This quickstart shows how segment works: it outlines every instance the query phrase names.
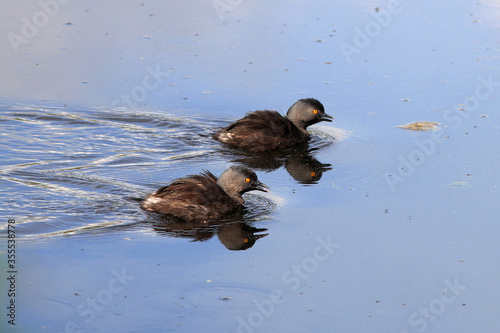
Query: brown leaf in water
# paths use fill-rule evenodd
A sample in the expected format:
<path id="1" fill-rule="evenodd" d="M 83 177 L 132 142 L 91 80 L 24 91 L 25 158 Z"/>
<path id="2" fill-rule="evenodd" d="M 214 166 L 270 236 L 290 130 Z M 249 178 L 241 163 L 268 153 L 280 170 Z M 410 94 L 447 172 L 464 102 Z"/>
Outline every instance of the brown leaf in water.
<path id="1" fill-rule="evenodd" d="M 416 121 L 418 122 L 409 123 L 405 125 L 395 126 L 395 127 L 407 129 L 411 130 L 420 131 L 436 130 L 438 125 L 440 125 L 441 124 L 437 122 L 421 121 Z"/>

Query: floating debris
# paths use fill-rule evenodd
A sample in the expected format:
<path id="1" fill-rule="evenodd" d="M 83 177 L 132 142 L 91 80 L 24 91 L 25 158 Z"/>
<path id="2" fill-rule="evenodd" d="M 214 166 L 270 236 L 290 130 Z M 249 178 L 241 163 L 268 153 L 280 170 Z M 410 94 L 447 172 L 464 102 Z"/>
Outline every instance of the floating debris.
<path id="1" fill-rule="evenodd" d="M 468 182 L 464 181 L 460 181 L 458 182 L 454 182 L 449 185 L 451 186 L 468 186 Z"/>
<path id="2" fill-rule="evenodd" d="M 437 122 L 420 121 L 416 121 L 418 122 L 409 123 L 405 125 L 396 126 L 394 127 L 418 131 L 422 131 L 435 130 L 439 127 L 436 127 L 441 124 Z"/>
<path id="3" fill-rule="evenodd" d="M 335 186 L 337 185 L 333 182 L 331 182 L 331 185 L 334 189 L 339 190 L 341 189 L 340 186 Z"/>

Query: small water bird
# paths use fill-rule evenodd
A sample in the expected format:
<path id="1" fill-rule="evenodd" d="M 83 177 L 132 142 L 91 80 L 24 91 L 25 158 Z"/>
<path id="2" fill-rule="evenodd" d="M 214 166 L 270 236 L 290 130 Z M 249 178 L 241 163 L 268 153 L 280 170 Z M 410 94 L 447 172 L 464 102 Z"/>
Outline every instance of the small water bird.
<path id="1" fill-rule="evenodd" d="M 313 98 L 308 98 L 299 100 L 290 107 L 285 117 L 276 111 L 262 110 L 251 112 L 241 119 L 218 131 L 213 137 L 217 140 L 233 148 L 239 148 L 245 151 L 257 153 L 290 147 L 309 140 L 310 136 L 307 131 L 307 127 L 322 121 L 332 122 L 334 118 L 325 113 L 324 107 L 321 102 Z"/>
<path id="2" fill-rule="evenodd" d="M 169 215 L 188 221 L 207 221 L 217 219 L 226 214 L 241 208 L 245 201 L 241 196 L 248 191 L 257 190 L 266 192 L 269 187 L 259 181 L 256 174 L 251 170 L 245 167 L 237 166 L 231 166 L 223 172 L 219 178 L 215 176 L 209 171 L 204 171 L 199 175 L 193 175 L 178 179 L 173 182 L 169 185 L 162 187 L 142 201 L 141 207 L 148 211 Z"/>

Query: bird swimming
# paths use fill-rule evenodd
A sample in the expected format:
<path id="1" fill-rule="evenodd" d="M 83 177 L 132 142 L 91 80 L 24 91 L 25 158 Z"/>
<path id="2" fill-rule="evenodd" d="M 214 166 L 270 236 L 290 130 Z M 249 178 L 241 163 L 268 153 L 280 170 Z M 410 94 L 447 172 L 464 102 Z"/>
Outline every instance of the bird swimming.
<path id="1" fill-rule="evenodd" d="M 178 179 L 174 181 L 169 185 L 160 188 L 141 202 L 141 208 L 153 212 L 169 215 L 188 221 L 205 221 L 214 220 L 219 218 L 226 214 L 241 208 L 245 201 L 241 196 L 248 191 L 257 190 L 266 192 L 269 187 L 259 181 L 256 174 L 251 170 L 245 167 L 237 166 L 231 166 L 223 172 L 219 178 L 215 176 L 209 171 L 205 170 L 200 175 L 193 175 Z"/>
<path id="2" fill-rule="evenodd" d="M 332 122 L 334 118 L 325 113 L 324 107 L 321 102 L 313 98 L 307 98 L 299 100 L 290 107 L 286 116 L 283 116 L 276 111 L 262 110 L 251 112 L 244 117 L 238 120 L 214 134 L 213 138 L 233 148 L 239 148 L 243 150 L 256 153 L 280 149 L 287 148 L 306 141 L 310 139 L 310 135 L 307 131 L 307 127 L 322 121 Z"/>

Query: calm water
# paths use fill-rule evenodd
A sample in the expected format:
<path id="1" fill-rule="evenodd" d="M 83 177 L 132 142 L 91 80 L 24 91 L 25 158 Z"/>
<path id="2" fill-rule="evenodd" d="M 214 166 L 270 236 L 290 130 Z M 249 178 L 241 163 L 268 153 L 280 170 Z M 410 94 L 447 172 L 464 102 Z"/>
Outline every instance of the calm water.
<path id="1" fill-rule="evenodd" d="M 1 275 L 7 277 L 7 220 L 16 219 L 16 326 L 3 314 L 0 328 L 8 332 L 197 332 L 281 332 L 498 332 L 499 321 L 499 187 L 500 7 L 497 1 L 384 1 L 273 1 L 174 1 L 147 1 L 127 5 L 117 1 L 55 3 L 45 6 L 28 1 L 0 5 L 2 72 L 0 79 L 0 145 Z M 138 200 L 174 179 L 207 169 L 218 175 L 231 164 L 250 166 L 271 189 L 270 193 L 249 193 L 243 214 L 209 226 L 167 221 L 139 209 Z M 209 137 L 216 130 L 254 109 L 274 109 L 284 113 L 298 98 L 317 97 L 336 121 L 311 126 L 312 141 L 299 151 L 262 157 L 249 156 L 226 149 Z M 418 132 L 394 127 L 415 121 L 440 122 L 436 131 Z M 9 285 L 4 277 L 1 292 L 3 313 L 7 313 Z"/>

